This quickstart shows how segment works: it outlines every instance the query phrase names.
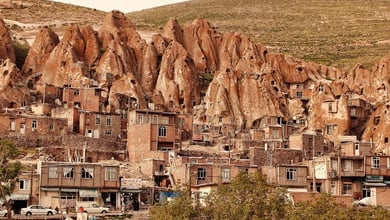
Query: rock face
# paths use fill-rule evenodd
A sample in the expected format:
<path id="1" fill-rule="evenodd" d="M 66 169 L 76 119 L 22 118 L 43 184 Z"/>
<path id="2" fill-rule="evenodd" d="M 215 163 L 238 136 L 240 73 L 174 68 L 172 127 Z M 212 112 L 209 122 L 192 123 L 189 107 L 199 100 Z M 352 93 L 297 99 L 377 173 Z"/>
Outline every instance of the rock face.
<path id="1" fill-rule="evenodd" d="M 10 59 L 11 61 L 11 62 L 15 63 L 15 54 L 14 49 L 12 45 L 12 43 L 9 32 L 8 31 L 2 18 L 0 18 L 0 59 L 4 60 L 6 59 Z"/>
<path id="2" fill-rule="evenodd" d="M 153 35 L 150 43 L 146 42 L 137 31 L 133 23 L 121 11 L 111 11 L 104 19 L 103 25 L 96 32 L 90 24 L 81 28 L 76 24 L 69 26 L 61 40 L 50 28 L 44 26 L 37 36 L 26 58 L 21 74 L 14 64 L 15 56 L 9 35 L 2 21 L 0 21 L 0 59 L 4 60 L 1 67 L 1 80 L 0 89 L 3 107 L 14 103 L 17 107 L 23 100 L 23 95 L 18 95 L 19 87 L 14 85 L 23 76 L 25 80 L 33 76 L 43 83 L 58 86 L 70 85 L 74 87 L 97 86 L 107 91 L 109 95 L 104 111 L 113 112 L 123 111 L 124 106 L 142 108 L 148 108 L 151 103 L 162 105 L 164 110 L 194 114 L 194 124 L 207 124 L 213 127 L 230 126 L 236 133 L 248 132 L 248 129 L 257 128 L 262 119 L 272 116 L 280 118 L 289 123 L 300 121 L 300 130 L 311 130 L 323 133 L 329 143 L 337 144 L 338 135 L 356 135 L 360 141 L 374 141 L 380 150 L 386 151 L 390 134 L 387 128 L 389 122 L 389 108 L 390 56 L 384 57 L 371 71 L 358 64 L 348 71 L 308 62 L 281 54 L 274 54 L 263 45 L 253 42 L 246 36 L 233 32 L 221 33 L 205 19 L 196 19 L 192 22 L 181 27 L 178 21 L 173 18 L 167 21 L 163 33 Z M 365 112 L 357 116 L 356 112 Z"/>

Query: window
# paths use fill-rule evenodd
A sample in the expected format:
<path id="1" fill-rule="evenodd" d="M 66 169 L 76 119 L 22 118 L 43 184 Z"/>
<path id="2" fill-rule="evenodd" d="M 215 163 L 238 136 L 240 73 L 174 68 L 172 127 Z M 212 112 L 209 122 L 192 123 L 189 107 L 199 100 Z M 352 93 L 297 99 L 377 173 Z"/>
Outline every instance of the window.
<path id="1" fill-rule="evenodd" d="M 332 112 L 333 107 L 332 109 L 332 103 L 328 103 L 328 111 L 331 112 Z"/>
<path id="2" fill-rule="evenodd" d="M 143 115 L 142 114 L 138 114 L 137 117 L 137 124 L 142 124 L 143 122 Z"/>
<path id="3" fill-rule="evenodd" d="M 222 182 L 229 182 L 230 180 L 230 169 L 228 168 L 223 168 L 222 171 Z"/>
<path id="4" fill-rule="evenodd" d="M 93 177 L 93 173 L 94 169 L 92 168 L 82 168 L 81 171 L 81 178 L 88 179 L 92 179 Z"/>
<path id="5" fill-rule="evenodd" d="M 162 117 L 161 122 L 163 124 L 168 124 L 169 122 L 169 118 L 167 117 Z"/>
<path id="6" fill-rule="evenodd" d="M 356 109 L 354 108 L 352 109 L 350 109 L 350 115 L 352 116 L 356 116 Z"/>
<path id="7" fill-rule="evenodd" d="M 105 135 L 107 135 L 111 136 L 112 134 L 112 130 L 111 129 L 107 129 L 104 131 Z"/>
<path id="8" fill-rule="evenodd" d="M 111 118 L 111 116 L 107 116 L 106 120 L 106 124 L 107 126 L 111 126 L 111 121 L 112 123 Z"/>
<path id="9" fill-rule="evenodd" d="M 302 98 L 303 94 L 302 92 L 296 92 L 296 97 L 298 98 Z"/>
<path id="10" fill-rule="evenodd" d="M 174 106 L 174 102 L 173 101 L 169 101 L 169 108 L 173 108 Z"/>
<path id="11" fill-rule="evenodd" d="M 344 183 L 343 186 L 343 194 L 346 194 L 351 195 L 352 193 L 352 183 Z"/>
<path id="12" fill-rule="evenodd" d="M 325 91 L 324 90 L 324 87 L 321 85 L 318 86 L 318 91 L 321 92 Z"/>
<path id="13" fill-rule="evenodd" d="M 20 180 L 19 181 L 19 190 L 26 190 L 30 189 L 30 181 L 28 180 L 22 179 Z"/>
<path id="14" fill-rule="evenodd" d="M 73 178 L 74 176 L 74 172 L 72 167 L 64 167 L 63 170 L 63 174 L 64 178 Z"/>
<path id="15" fill-rule="evenodd" d="M 327 135 L 331 135 L 333 132 L 333 125 L 328 125 L 326 126 L 327 130 Z"/>
<path id="16" fill-rule="evenodd" d="M 152 122 L 153 124 L 157 124 L 158 122 L 158 116 L 157 115 L 153 115 L 152 118 Z"/>
<path id="17" fill-rule="evenodd" d="M 372 160 L 371 164 L 371 168 L 378 169 L 380 168 L 380 158 L 378 157 L 373 157 Z"/>
<path id="18" fill-rule="evenodd" d="M 15 131 L 15 122 L 16 121 L 12 120 L 10 122 L 10 131 Z"/>
<path id="19" fill-rule="evenodd" d="M 38 122 L 35 120 L 33 120 L 32 123 L 32 130 L 33 130 L 37 129 L 38 125 Z"/>
<path id="20" fill-rule="evenodd" d="M 127 111 L 125 110 L 124 109 L 121 113 L 121 117 L 122 119 L 126 119 L 127 117 Z"/>
<path id="21" fill-rule="evenodd" d="M 197 179 L 200 180 L 206 180 L 206 169 L 204 168 L 198 168 L 198 173 L 197 171 L 198 177 Z"/>
<path id="22" fill-rule="evenodd" d="M 117 171 L 116 167 L 106 167 L 105 170 L 105 180 L 112 181 L 112 180 L 116 180 L 117 176 Z"/>
<path id="23" fill-rule="evenodd" d="M 96 114 L 95 117 L 95 123 L 96 125 L 100 125 L 101 121 L 100 115 Z"/>
<path id="24" fill-rule="evenodd" d="M 272 137 L 273 139 L 277 139 L 279 136 L 279 131 L 275 129 L 273 129 L 272 132 Z"/>
<path id="25" fill-rule="evenodd" d="M 345 160 L 344 163 L 344 171 L 352 171 L 353 163 L 353 161 L 351 160 Z"/>
<path id="26" fill-rule="evenodd" d="M 49 167 L 49 178 L 58 178 L 58 167 Z"/>
<path id="27" fill-rule="evenodd" d="M 74 90 L 73 94 L 74 92 L 74 96 L 79 96 L 80 95 L 80 91 L 78 90 Z"/>
<path id="28" fill-rule="evenodd" d="M 158 133 L 159 137 L 166 137 L 167 135 L 167 130 L 165 126 L 159 126 L 159 128 Z"/>
<path id="29" fill-rule="evenodd" d="M 50 123 L 49 128 L 50 131 L 54 131 L 54 124 L 52 123 Z"/>
<path id="30" fill-rule="evenodd" d="M 296 175 L 297 171 L 296 168 L 286 168 L 286 180 L 296 180 Z"/>
<path id="31" fill-rule="evenodd" d="M 224 118 L 220 117 L 219 118 L 219 123 L 222 123 L 222 119 Z"/>
<path id="32" fill-rule="evenodd" d="M 390 157 L 387 157 L 387 169 L 390 169 Z"/>

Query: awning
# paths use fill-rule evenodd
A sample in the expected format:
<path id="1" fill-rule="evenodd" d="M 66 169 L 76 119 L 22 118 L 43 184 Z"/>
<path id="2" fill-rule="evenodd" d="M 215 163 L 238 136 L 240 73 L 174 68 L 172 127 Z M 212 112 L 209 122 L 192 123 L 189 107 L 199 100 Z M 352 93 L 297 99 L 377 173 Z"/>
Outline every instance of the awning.
<path id="1" fill-rule="evenodd" d="M 80 190 L 76 189 L 62 188 L 61 188 L 61 192 L 77 192 Z"/>
<path id="2" fill-rule="evenodd" d="M 91 197 L 95 198 L 99 197 L 99 194 L 97 190 L 95 189 L 89 190 L 91 189 L 80 189 L 79 192 L 79 197 Z"/>
<path id="3" fill-rule="evenodd" d="M 24 200 L 29 200 L 29 196 L 30 198 L 29 194 L 11 194 L 11 199 L 14 200 L 19 200 L 17 201 Z"/>
<path id="4" fill-rule="evenodd" d="M 58 193 L 59 189 L 60 188 L 56 188 L 54 187 L 55 188 L 42 187 L 41 186 L 41 190 L 44 191 L 57 191 Z"/>
<path id="5" fill-rule="evenodd" d="M 383 182 L 383 176 L 366 176 L 366 182 Z"/>
<path id="6" fill-rule="evenodd" d="M 140 189 L 121 189 L 120 192 L 127 193 L 140 193 L 143 191 Z"/>
<path id="7" fill-rule="evenodd" d="M 388 185 L 384 183 L 369 182 L 366 182 L 362 183 L 366 186 L 377 187 L 383 187 Z"/>

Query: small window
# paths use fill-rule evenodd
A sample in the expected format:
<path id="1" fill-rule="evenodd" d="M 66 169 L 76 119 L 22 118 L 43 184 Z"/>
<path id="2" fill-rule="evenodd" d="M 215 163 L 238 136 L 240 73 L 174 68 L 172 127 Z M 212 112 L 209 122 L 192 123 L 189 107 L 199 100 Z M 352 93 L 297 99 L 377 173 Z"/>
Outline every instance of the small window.
<path id="1" fill-rule="evenodd" d="M 143 122 L 143 114 L 138 114 L 137 117 L 137 124 L 142 124 Z"/>
<path id="2" fill-rule="evenodd" d="M 343 194 L 347 195 L 351 195 L 352 193 L 352 184 L 350 183 L 344 183 L 343 186 Z"/>
<path id="3" fill-rule="evenodd" d="M 110 129 L 106 129 L 105 131 L 105 135 L 111 136 L 112 134 L 112 130 Z"/>
<path id="4" fill-rule="evenodd" d="M 171 101 L 169 101 L 169 108 L 173 108 L 174 107 L 174 103 L 171 99 Z"/>
<path id="5" fill-rule="evenodd" d="M 375 169 L 379 169 L 380 167 L 380 157 L 372 157 L 372 159 L 371 168 Z"/>
<path id="6" fill-rule="evenodd" d="M 63 174 L 64 178 L 73 178 L 74 176 L 74 172 L 72 167 L 63 167 Z"/>
<path id="7" fill-rule="evenodd" d="M 223 168 L 222 171 L 222 182 L 229 182 L 230 180 L 230 169 L 228 168 Z"/>
<path id="8" fill-rule="evenodd" d="M 23 180 L 19 180 L 19 190 L 29 190 L 30 188 L 30 182 L 29 180 L 21 179 Z"/>
<path id="9" fill-rule="evenodd" d="M 105 170 L 105 180 L 110 181 L 116 180 L 117 176 L 117 169 L 114 167 L 106 167 Z"/>
<path id="10" fill-rule="evenodd" d="M 152 122 L 153 124 L 157 124 L 158 122 L 158 116 L 157 115 L 153 115 L 152 118 Z"/>
<path id="11" fill-rule="evenodd" d="M 204 168 L 198 168 L 198 173 L 197 171 L 198 177 L 197 179 L 200 180 L 206 180 L 206 169 Z"/>
<path id="12" fill-rule="evenodd" d="M 296 92 L 296 97 L 298 98 L 302 98 L 303 97 L 303 93 L 301 92 Z"/>
<path id="13" fill-rule="evenodd" d="M 37 129 L 38 125 L 38 122 L 35 120 L 33 120 L 32 123 L 32 128 L 33 130 Z"/>
<path id="14" fill-rule="evenodd" d="M 318 91 L 321 92 L 325 91 L 324 90 L 324 87 L 321 85 L 318 86 Z"/>
<path id="15" fill-rule="evenodd" d="M 163 124 L 169 124 L 169 118 L 167 117 L 162 117 L 161 122 Z"/>
<path id="16" fill-rule="evenodd" d="M 74 96 L 79 96 L 80 95 L 80 91 L 78 90 L 74 90 L 74 93 L 73 91 Z"/>
<path id="17" fill-rule="evenodd" d="M 159 136 L 160 137 L 166 137 L 167 135 L 167 130 L 165 126 L 159 126 L 159 131 L 158 129 L 159 133 L 158 132 Z"/>
<path id="18" fill-rule="evenodd" d="M 384 143 L 388 143 L 388 137 L 385 137 L 384 139 Z"/>
<path id="19" fill-rule="evenodd" d="M 286 180 L 296 180 L 297 175 L 297 171 L 296 168 L 286 168 Z"/>
<path id="20" fill-rule="evenodd" d="M 328 103 L 328 111 L 331 112 L 333 111 L 333 107 L 332 103 Z"/>
<path id="21" fill-rule="evenodd" d="M 218 121 L 219 119 L 219 123 L 222 123 L 223 118 L 221 117 L 219 117 Z"/>
<path id="22" fill-rule="evenodd" d="M 111 116 L 107 116 L 106 119 L 106 124 L 107 126 L 111 126 L 112 123 Z"/>
<path id="23" fill-rule="evenodd" d="M 50 131 L 54 131 L 54 124 L 52 123 L 50 123 L 49 128 Z"/>
<path id="24" fill-rule="evenodd" d="M 93 177 L 93 168 L 82 168 L 81 171 L 82 171 L 81 173 L 81 177 L 84 179 L 92 179 Z"/>
<path id="25" fill-rule="evenodd" d="M 387 169 L 390 169 L 390 157 L 387 157 Z"/>
<path id="26" fill-rule="evenodd" d="M 96 125 L 100 125 L 101 124 L 101 120 L 100 115 L 96 114 L 95 117 L 95 123 Z"/>
<path id="27" fill-rule="evenodd" d="M 333 132 L 333 125 L 329 125 L 325 126 L 327 127 L 327 135 L 331 135 Z"/>
<path id="28" fill-rule="evenodd" d="M 49 178 L 58 178 L 58 167 L 49 167 Z"/>

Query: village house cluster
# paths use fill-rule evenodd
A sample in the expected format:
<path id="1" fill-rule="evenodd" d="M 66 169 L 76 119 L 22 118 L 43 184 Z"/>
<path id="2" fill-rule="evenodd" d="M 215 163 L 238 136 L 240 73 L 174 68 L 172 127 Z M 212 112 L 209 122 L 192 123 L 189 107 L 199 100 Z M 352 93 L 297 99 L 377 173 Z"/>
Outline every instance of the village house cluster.
<path id="1" fill-rule="evenodd" d="M 69 149 L 62 161 L 50 161 L 44 160 L 24 161 L 26 169 L 20 176 L 16 189 L 11 196 L 15 213 L 30 204 L 38 204 L 66 211 L 74 211 L 79 202 L 92 202 L 102 206 L 106 206 L 113 210 L 125 210 L 130 204 L 135 209 L 144 204 L 153 204 L 173 195 L 173 190 L 185 184 L 190 185 L 193 198 L 201 200 L 220 184 L 227 184 L 240 172 L 258 173 L 265 175 L 268 183 L 285 187 L 297 198 L 310 198 L 310 192 L 327 192 L 349 205 L 355 200 L 365 197 L 374 197 L 377 206 L 390 204 L 390 191 L 387 186 L 390 182 L 390 156 L 380 153 L 374 153 L 374 142 L 361 142 L 355 135 L 336 135 L 337 125 L 331 121 L 325 122 L 322 130 L 311 131 L 305 130 L 306 118 L 295 118 L 289 121 L 277 116 L 265 116 L 238 133 L 236 127 L 230 124 L 225 124 L 223 116 L 217 117 L 218 122 L 213 124 L 195 124 L 190 114 L 172 111 L 155 103 L 148 103 L 148 109 L 138 109 L 137 100 L 131 97 L 122 97 L 118 109 L 107 109 L 105 105 L 107 98 L 107 91 L 97 87 L 80 88 L 66 87 L 61 88 L 49 85 L 37 85 L 33 92 L 34 104 L 16 109 L 11 106 L 2 110 L 0 117 L 0 136 L 11 138 L 17 141 L 26 137 L 41 140 L 45 135 L 60 142 L 65 136 L 74 135 L 89 139 L 103 139 L 112 143 L 121 143 L 114 146 L 126 146 L 123 155 L 101 161 L 96 157 L 88 157 L 88 152 L 92 152 L 99 147 L 86 145 L 84 149 Z M 370 108 L 364 100 L 351 98 L 348 103 L 352 126 L 364 121 Z M 307 101 L 309 91 L 301 86 L 291 85 L 289 96 Z M 330 112 L 336 111 L 334 101 L 325 100 L 322 106 Z M 335 146 L 329 143 L 328 139 L 338 139 Z M 78 152 L 77 156 L 70 155 L 69 151 Z M 104 147 L 119 151 L 110 145 Z"/>

